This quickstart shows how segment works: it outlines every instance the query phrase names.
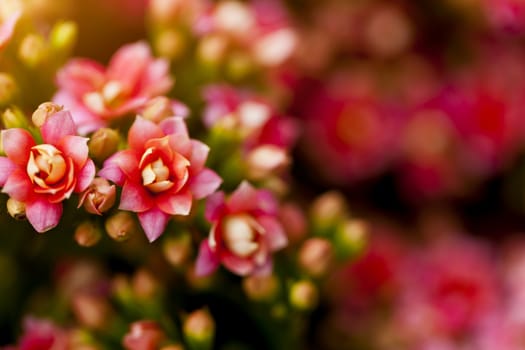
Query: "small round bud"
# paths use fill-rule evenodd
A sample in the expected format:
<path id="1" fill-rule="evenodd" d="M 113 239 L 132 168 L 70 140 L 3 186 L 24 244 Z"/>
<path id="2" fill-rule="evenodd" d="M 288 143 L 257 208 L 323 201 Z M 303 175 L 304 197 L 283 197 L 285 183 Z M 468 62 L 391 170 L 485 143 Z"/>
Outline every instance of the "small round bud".
<path id="1" fill-rule="evenodd" d="M 177 267 L 182 267 L 189 259 L 192 253 L 192 249 L 191 238 L 189 234 L 184 234 L 179 237 L 171 237 L 163 241 L 163 252 L 166 259 L 172 266 Z"/>
<path id="2" fill-rule="evenodd" d="M 26 208 L 25 203 L 16 200 L 10 197 L 7 201 L 7 210 L 10 215 L 14 218 L 18 220 L 24 220 L 26 217 Z"/>
<path id="3" fill-rule="evenodd" d="M 279 288 L 279 282 L 277 278 L 272 275 L 262 276 L 253 275 L 244 278 L 242 283 L 243 289 L 247 296 L 251 299 L 255 301 L 260 301 L 269 300 L 276 296 Z"/>
<path id="4" fill-rule="evenodd" d="M 37 108 L 32 115 L 32 121 L 35 126 L 40 127 L 44 124 L 48 117 L 62 110 L 63 107 L 52 102 L 45 102 L 41 104 Z"/>
<path id="5" fill-rule="evenodd" d="M 94 223 L 90 221 L 83 222 L 76 228 L 74 236 L 75 241 L 81 246 L 85 247 L 89 247 L 93 246 L 98 243 L 102 236 L 100 228 Z"/>
<path id="6" fill-rule="evenodd" d="M 369 224 L 363 220 L 351 219 L 345 221 L 339 225 L 334 237 L 334 242 L 337 254 L 340 259 L 345 259 L 357 254 L 362 251 L 366 244 L 369 230 Z"/>
<path id="7" fill-rule="evenodd" d="M 225 37 L 217 35 L 209 36 L 202 39 L 199 45 L 197 54 L 200 61 L 204 63 L 215 65 L 219 64 L 224 58 L 226 51 L 228 47 L 228 43 Z"/>
<path id="8" fill-rule="evenodd" d="M 28 34 L 22 41 L 19 47 L 18 52 L 18 56 L 23 63 L 32 68 L 37 66 L 44 61 L 47 55 L 47 47 L 46 43 L 44 39 L 41 35 L 33 34 Z"/>
<path id="9" fill-rule="evenodd" d="M 0 106 L 6 105 L 12 102 L 18 91 L 17 83 L 13 77 L 9 74 L 4 72 L 0 72 Z"/>
<path id="10" fill-rule="evenodd" d="M 26 117 L 20 109 L 16 108 L 7 108 L 2 115 L 2 123 L 5 128 L 24 128 L 24 129 L 28 127 L 28 122 Z"/>
<path id="11" fill-rule="evenodd" d="M 160 350 L 184 350 L 184 347 L 182 345 L 178 344 L 173 344 L 171 345 L 167 345 L 160 348 Z"/>
<path id="12" fill-rule="evenodd" d="M 135 296 L 142 299 L 148 299 L 154 297 L 157 293 L 159 291 L 160 285 L 151 272 L 150 272 L 145 269 L 139 269 L 134 275 L 131 282 L 133 291 Z"/>
<path id="13" fill-rule="evenodd" d="M 307 280 L 304 280 L 293 283 L 291 286 L 289 294 L 290 302 L 292 306 L 300 310 L 310 310 L 316 307 L 318 302 L 318 289 L 311 281 Z"/>
<path id="14" fill-rule="evenodd" d="M 129 239 L 130 236 L 135 233 L 136 229 L 136 224 L 134 220 L 132 215 L 128 212 L 120 211 L 108 218 L 105 223 L 105 228 L 109 236 L 113 239 L 117 241 L 123 241 Z"/>
<path id="15" fill-rule="evenodd" d="M 187 49 L 187 40 L 181 32 L 176 30 L 164 30 L 157 34 L 154 43 L 156 52 L 162 57 L 169 58 L 167 59 L 175 60 L 183 55 Z"/>
<path id="16" fill-rule="evenodd" d="M 278 172 L 289 164 L 290 160 L 285 149 L 272 145 L 263 145 L 254 149 L 248 153 L 246 161 L 247 163 L 247 167 L 248 177 L 255 180 L 260 180 Z"/>
<path id="17" fill-rule="evenodd" d="M 72 304 L 72 310 L 80 324 L 81 324 L 89 328 L 100 329 L 104 329 L 107 324 L 109 313 L 110 315 L 110 306 L 105 300 L 100 297 L 86 293 L 77 293 L 73 295 Z"/>
<path id="18" fill-rule="evenodd" d="M 56 50 L 63 52 L 67 52 L 71 50 L 77 38 L 78 33 L 78 29 L 76 23 L 72 21 L 63 21 L 65 22 L 60 22 L 54 25 L 52 29 L 49 37 L 49 41 L 52 47 Z"/>
<path id="19" fill-rule="evenodd" d="M 325 193 L 317 198 L 313 203 L 310 209 L 310 216 L 318 229 L 325 230 L 332 227 L 347 216 L 347 207 L 345 199 L 341 193 L 335 191 L 331 191 Z"/>
<path id="20" fill-rule="evenodd" d="M 332 265 L 333 259 L 333 248 L 331 243 L 327 239 L 321 238 L 310 238 L 304 242 L 299 251 L 298 258 L 298 262 L 301 268 L 308 274 L 314 277 L 320 277 L 326 273 Z"/>
<path id="21" fill-rule="evenodd" d="M 215 330 L 215 323 L 208 310 L 206 309 L 199 309 L 189 314 L 183 324 L 183 330 L 185 337 L 191 348 L 202 349 L 210 349 L 213 341 Z"/>
<path id="22" fill-rule="evenodd" d="M 116 198 L 116 189 L 115 185 L 111 185 L 107 180 L 103 178 L 97 177 L 93 181 L 89 188 L 83 193 L 80 199 L 78 207 L 83 205 L 86 211 L 90 213 L 98 215 L 102 215 L 102 213 L 106 212 L 114 205 Z"/>
<path id="23" fill-rule="evenodd" d="M 153 350 L 158 349 L 160 344 L 165 339 L 165 333 L 157 322 L 146 320 L 138 321 L 131 324 L 130 331 L 123 337 L 123 345 L 126 350 Z"/>
<path id="24" fill-rule="evenodd" d="M 90 156 L 97 161 L 102 162 L 117 151 L 119 146 L 120 138 L 119 133 L 115 130 L 108 128 L 101 128 L 93 133 L 88 144 Z"/>

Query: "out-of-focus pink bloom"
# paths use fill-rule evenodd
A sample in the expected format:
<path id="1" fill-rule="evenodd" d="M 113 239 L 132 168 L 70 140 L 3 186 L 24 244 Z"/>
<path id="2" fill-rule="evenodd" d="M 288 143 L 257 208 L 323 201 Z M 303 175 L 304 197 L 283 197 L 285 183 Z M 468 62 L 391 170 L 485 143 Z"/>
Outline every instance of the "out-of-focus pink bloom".
<path id="1" fill-rule="evenodd" d="M 399 325 L 404 331 L 408 337 L 424 338 L 432 334 L 443 334 L 450 338 L 463 334 L 468 334 L 488 315 L 500 307 L 497 275 L 490 255 L 485 246 L 478 242 L 461 239 L 448 238 L 437 241 L 430 248 L 415 252 L 407 261 L 407 266 L 403 268 L 403 283 L 397 319 Z"/>
<path id="2" fill-rule="evenodd" d="M 24 331 L 19 341 L 17 349 L 20 350 L 66 350 L 70 348 L 69 345 L 68 333 L 64 330 L 58 327 L 49 320 L 38 319 L 31 317 L 27 317 L 24 321 Z"/>
<path id="3" fill-rule="evenodd" d="M 112 120 L 141 109 L 150 98 L 164 94 L 172 87 L 173 81 L 169 75 L 169 66 L 167 61 L 162 59 L 154 59 L 149 48 L 145 42 L 137 42 L 137 43 L 125 45 L 117 51 L 111 59 L 107 69 L 95 61 L 80 58 L 71 60 L 68 64 L 57 73 L 57 82 L 59 90 L 53 98 L 54 102 L 61 104 L 72 111 L 79 134 L 86 134 L 106 125 Z"/>
<path id="4" fill-rule="evenodd" d="M 9 42 L 14 32 L 15 27 L 21 15 L 21 11 L 16 11 L 8 16 L 0 25 L 0 50 L 2 50 Z"/>
<path id="5" fill-rule="evenodd" d="M 194 199 L 201 199 L 213 193 L 220 186 L 221 180 L 216 173 L 204 166 L 209 150 L 208 146 L 196 140 L 190 139 L 184 120 L 179 117 L 174 117 L 163 120 L 159 125 L 138 116 L 128 132 L 128 149 L 117 153 L 104 162 L 104 166 L 99 175 L 123 187 L 120 202 L 119 209 L 131 211 L 138 213 L 138 218 L 149 240 L 153 241 L 159 237 L 164 230 L 171 215 L 189 215 Z"/>
<path id="6" fill-rule="evenodd" d="M 87 138 L 76 136 L 76 127 L 68 111 L 60 111 L 48 117 L 40 129 L 45 144 L 36 144 L 30 133 L 23 129 L 16 128 L 3 130 L 1 134 L 4 151 L 8 157 L 0 157 L 0 183 L 3 192 L 18 201 L 25 203 L 27 218 L 36 231 L 44 232 L 53 228 L 57 225 L 62 214 L 62 201 L 69 198 L 73 192 L 78 193 L 83 191 L 89 186 L 95 175 L 95 166 L 92 160 L 88 158 Z"/>
<path id="7" fill-rule="evenodd" d="M 486 16 L 491 24 L 497 29 L 506 31 L 522 33 L 525 29 L 525 3 L 520 0 L 482 0 L 481 3 Z"/>
<path id="8" fill-rule="evenodd" d="M 138 321 L 131 324 L 130 331 L 123 337 L 123 344 L 126 350 L 154 350 L 159 349 L 160 343 L 164 339 L 165 335 L 159 325 L 154 321 Z"/>
<path id="9" fill-rule="evenodd" d="M 286 61 L 292 54 L 296 46 L 296 34 L 291 27 L 285 10 L 278 1 L 255 1 L 251 4 L 235 0 L 227 0 L 218 2 L 207 9 L 196 22 L 194 29 L 198 35 L 219 38 L 230 45 L 238 47 L 253 58 L 256 63 L 268 67 L 275 67 Z"/>
<path id="10" fill-rule="evenodd" d="M 210 273 L 216 269 L 220 263 L 233 272 L 239 275 L 245 275 L 257 273 L 270 273 L 272 266 L 271 252 L 284 248 L 287 244 L 287 238 L 281 225 L 277 219 L 278 205 L 271 193 L 265 190 L 257 190 L 248 183 L 244 181 L 226 200 L 223 191 L 210 196 L 207 202 L 206 217 L 213 225 L 209 237 L 202 241 L 196 265 L 196 274 L 205 275 Z"/>

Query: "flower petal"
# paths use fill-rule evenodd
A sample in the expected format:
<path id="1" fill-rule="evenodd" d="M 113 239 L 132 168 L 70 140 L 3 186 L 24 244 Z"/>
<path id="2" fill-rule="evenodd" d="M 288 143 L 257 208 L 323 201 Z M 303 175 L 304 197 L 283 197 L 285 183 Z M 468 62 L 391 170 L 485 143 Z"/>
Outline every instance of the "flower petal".
<path id="1" fill-rule="evenodd" d="M 195 266 L 195 274 L 198 276 L 204 276 L 208 275 L 217 269 L 219 262 L 218 258 L 216 253 L 210 249 L 207 238 L 201 242 L 198 255 Z"/>
<path id="2" fill-rule="evenodd" d="M 124 45 L 113 55 L 108 66 L 107 75 L 108 80 L 112 80 L 117 81 L 122 84 L 127 89 L 131 90 L 138 84 L 148 65 L 152 60 L 152 56 L 149 47 L 145 42 L 141 41 L 136 43 Z"/>
<path id="3" fill-rule="evenodd" d="M 63 68 L 59 70 L 56 76 L 57 84 L 61 90 L 66 91 L 75 96 L 80 100 L 84 94 L 97 90 L 101 87 L 105 80 L 104 71 L 104 67 L 95 61 L 87 59 L 72 59 Z"/>
<path id="4" fill-rule="evenodd" d="M 69 111 L 62 110 L 49 116 L 44 123 L 41 128 L 42 135 L 44 142 L 49 144 L 58 145 L 61 140 L 66 136 L 71 135 L 76 135 L 76 127 Z"/>
<path id="5" fill-rule="evenodd" d="M 175 194 L 165 194 L 158 196 L 157 201 L 157 205 L 159 209 L 168 214 L 173 215 L 189 215 L 191 210 L 193 197 L 190 191 L 186 190 Z"/>
<path id="6" fill-rule="evenodd" d="M 144 212 L 138 213 L 138 217 L 142 227 L 149 241 L 152 242 L 156 240 L 163 232 L 165 228 L 170 217 L 169 215 L 161 211 L 157 208 L 153 208 Z"/>
<path id="7" fill-rule="evenodd" d="M 217 190 L 222 182 L 222 178 L 221 178 L 213 171 L 207 168 L 199 173 L 191 179 L 189 186 L 193 195 L 197 199 L 201 199 L 208 196 Z"/>
<path id="8" fill-rule="evenodd" d="M 64 154 L 72 159 L 77 169 L 81 169 L 85 164 L 88 158 L 88 154 L 89 152 L 87 144 L 88 139 L 80 136 L 68 135 L 61 139 L 59 144 L 59 148 Z"/>
<path id="9" fill-rule="evenodd" d="M 222 192 L 217 192 L 211 195 L 207 198 L 205 212 L 205 217 L 208 221 L 213 222 L 219 219 L 223 212 L 225 208 L 224 192 L 220 191 Z"/>
<path id="10" fill-rule="evenodd" d="M 188 135 L 188 132 L 186 124 L 183 118 L 181 117 L 171 117 L 163 120 L 158 124 L 166 135 L 175 134 L 181 133 L 182 134 Z"/>
<path id="11" fill-rule="evenodd" d="M 1 130 L 1 138 L 4 152 L 11 161 L 17 165 L 24 167 L 26 164 L 29 158 L 30 149 L 35 145 L 35 143 L 30 133 L 26 130 L 17 128 Z"/>
<path id="12" fill-rule="evenodd" d="M 79 173 L 77 175 L 77 183 L 74 192 L 79 193 L 79 192 L 83 192 L 92 182 L 95 176 L 96 170 L 94 162 L 90 159 L 88 159 L 86 163 Z"/>
<path id="13" fill-rule="evenodd" d="M 34 201 L 26 203 L 26 215 L 28 220 L 37 232 L 45 232 L 55 227 L 59 222 L 62 215 L 63 208 L 61 203 L 51 203 L 44 199 L 40 198 Z"/>
<path id="14" fill-rule="evenodd" d="M 204 166 L 206 162 L 209 152 L 209 147 L 205 144 L 199 141 L 195 140 L 191 140 L 192 147 L 192 151 L 190 159 L 191 166 L 190 167 L 192 171 L 197 172 L 201 170 Z"/>
<path id="15" fill-rule="evenodd" d="M 28 199 L 33 189 L 33 185 L 28 177 L 26 172 L 20 169 L 15 169 L 7 179 L 3 187 L 2 192 L 7 194 L 11 197 L 19 201 L 24 202 Z"/>
<path id="16" fill-rule="evenodd" d="M 135 212 L 144 212 L 154 207 L 154 203 L 151 197 L 147 191 L 142 185 L 130 181 L 126 181 L 122 189 L 121 198 L 120 202 L 119 209 L 123 210 L 127 210 Z"/>
<path id="17" fill-rule="evenodd" d="M 128 136 L 128 143 L 130 148 L 134 150 L 140 151 L 144 150 L 144 146 L 148 140 L 155 138 L 160 138 L 165 136 L 160 127 L 151 121 L 145 119 L 139 116 L 138 115 L 134 122 L 129 131 Z"/>
<path id="18" fill-rule="evenodd" d="M 103 169 L 99 173 L 99 175 L 120 185 L 122 185 L 124 181 L 123 177 L 128 178 L 134 181 L 140 181 L 140 175 L 138 169 L 138 161 L 136 153 L 131 150 L 126 150 L 118 152 L 109 158 L 104 162 Z M 120 169 L 121 174 L 115 169 L 116 168 Z"/>
<path id="19" fill-rule="evenodd" d="M 162 95 L 169 91 L 173 85 L 174 81 L 171 78 L 169 72 L 169 62 L 164 59 L 156 59 L 147 66 L 141 81 L 141 85 L 143 89 L 142 94 L 149 96 L 155 96 Z"/>
<path id="20" fill-rule="evenodd" d="M 254 270 L 256 268 L 255 264 L 253 260 L 249 258 L 241 258 L 229 252 L 221 256 L 221 261 L 224 266 L 234 273 L 241 276 L 245 276 L 251 274 Z"/>
<path id="21" fill-rule="evenodd" d="M 286 247 L 288 243 L 288 239 L 282 226 L 275 218 L 268 216 L 257 217 L 257 220 L 261 226 L 265 229 L 265 236 L 264 236 L 271 251 L 275 251 Z"/>
<path id="22" fill-rule="evenodd" d="M 228 206 L 232 213 L 245 212 L 257 208 L 258 204 L 258 192 L 251 184 L 244 180 L 231 195 L 228 201 Z"/>
<path id="23" fill-rule="evenodd" d="M 90 111 L 73 96 L 70 91 L 60 90 L 53 97 L 53 102 L 63 106 L 66 109 L 71 111 L 71 115 L 77 128 L 77 133 L 80 135 L 85 135 L 105 126 L 105 122 L 101 118 Z"/>
<path id="24" fill-rule="evenodd" d="M 5 157 L 0 157 L 0 187 L 4 185 L 11 174 L 16 168 L 16 166 L 9 158 Z"/>
<path id="25" fill-rule="evenodd" d="M 21 11 L 16 11 L 9 16 L 0 26 L 0 50 L 2 49 L 7 45 L 11 38 L 13 34 L 16 25 L 21 14 Z"/>

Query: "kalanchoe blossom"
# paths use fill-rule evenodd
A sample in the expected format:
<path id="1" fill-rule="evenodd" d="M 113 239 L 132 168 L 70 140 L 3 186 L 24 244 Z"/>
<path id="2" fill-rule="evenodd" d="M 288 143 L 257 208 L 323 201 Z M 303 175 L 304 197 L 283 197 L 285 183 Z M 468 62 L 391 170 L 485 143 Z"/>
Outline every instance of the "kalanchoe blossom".
<path id="1" fill-rule="evenodd" d="M 128 143 L 129 149 L 118 152 L 106 161 L 99 175 L 123 187 L 121 196 L 119 209 L 138 213 L 139 220 L 149 240 L 153 241 L 159 237 L 164 230 L 171 215 L 189 215 L 192 205 L 193 199 L 202 199 L 215 191 L 222 181 L 216 173 L 204 166 L 209 150 L 208 146 L 196 140 L 190 139 L 183 119 L 179 117 L 174 117 L 163 120 L 159 125 L 138 116 L 130 129 L 128 136 Z"/>
<path id="2" fill-rule="evenodd" d="M 271 253 L 287 246 L 287 238 L 281 225 L 277 219 L 278 205 L 272 194 L 266 190 L 257 190 L 248 183 L 243 181 L 227 200 L 221 191 L 208 198 L 205 216 L 213 224 L 209 237 L 202 242 L 196 264 L 196 274 L 201 275 L 207 275 L 216 269 L 220 263 L 233 272 L 239 275 L 260 274 L 270 273 L 272 265 Z"/>
<path id="3" fill-rule="evenodd" d="M 37 144 L 29 132 L 23 129 L 16 128 L 3 130 L 1 134 L 3 149 L 8 157 L 0 157 L 0 184 L 2 191 L 18 201 L 25 203 L 27 218 L 36 231 L 45 232 L 55 227 L 58 223 L 62 214 L 63 207 L 61 202 L 70 197 L 72 193 L 82 193 L 89 185 L 95 176 L 95 167 L 93 162 L 88 156 L 87 139 L 76 135 L 76 127 L 68 111 L 60 111 L 48 117 L 40 129 L 44 143 Z"/>
<path id="4" fill-rule="evenodd" d="M 49 320 L 39 319 L 32 317 L 27 317 L 24 321 L 24 332 L 20 339 L 16 349 L 21 350 L 49 349 L 58 350 L 67 350 L 70 346 L 70 339 L 68 332 L 58 327 Z"/>
<path id="5" fill-rule="evenodd" d="M 62 104 L 72 111 L 80 134 L 86 134 L 107 125 L 111 120 L 141 109 L 150 98 L 162 95 L 168 91 L 174 83 L 169 74 L 169 66 L 166 60 L 153 58 L 150 50 L 146 43 L 142 42 L 125 45 L 116 52 L 110 61 L 107 69 L 95 61 L 79 58 L 72 60 L 57 73 L 57 82 L 59 89 L 53 99 L 55 103 Z"/>

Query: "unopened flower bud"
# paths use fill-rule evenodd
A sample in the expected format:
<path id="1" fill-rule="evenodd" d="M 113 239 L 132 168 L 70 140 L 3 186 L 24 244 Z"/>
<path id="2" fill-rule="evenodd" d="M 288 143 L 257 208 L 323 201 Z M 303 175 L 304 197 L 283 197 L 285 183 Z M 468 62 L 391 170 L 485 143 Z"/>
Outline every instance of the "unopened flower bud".
<path id="1" fill-rule="evenodd" d="M 164 96 L 160 96 L 153 98 L 147 102 L 142 112 L 142 116 L 146 119 L 150 120 L 156 123 L 161 121 L 166 118 L 170 117 L 174 115 L 172 105 L 172 103 L 170 99 Z"/>
<path id="2" fill-rule="evenodd" d="M 159 56 L 174 60 L 182 56 L 185 52 L 187 48 L 187 40 L 181 32 L 177 30 L 164 30 L 156 35 L 154 43 L 155 49 Z"/>
<path id="3" fill-rule="evenodd" d="M 279 288 L 279 283 L 277 278 L 273 275 L 253 275 L 244 278 L 242 283 L 243 289 L 247 296 L 251 299 L 255 301 L 259 301 L 268 300 L 272 299 L 277 293 Z"/>
<path id="4" fill-rule="evenodd" d="M 7 210 L 10 215 L 14 218 L 18 220 L 22 220 L 26 218 L 26 208 L 25 203 L 16 200 L 10 197 L 7 201 Z"/>
<path id="5" fill-rule="evenodd" d="M 130 331 L 123 337 L 123 345 L 126 350 L 158 350 L 160 343 L 165 339 L 165 333 L 156 321 L 143 320 L 142 321 L 138 321 L 131 324 Z"/>
<path id="6" fill-rule="evenodd" d="M 183 324 L 183 330 L 186 340 L 190 346 L 190 348 L 201 349 L 211 349 L 215 331 L 215 322 L 207 309 L 199 309 L 189 314 Z"/>
<path id="7" fill-rule="evenodd" d="M 272 145 L 263 145 L 254 149 L 248 153 L 246 161 L 247 161 L 247 165 L 248 177 L 255 180 L 260 180 L 268 176 L 277 172 L 285 167 L 289 164 L 290 160 L 285 149 Z"/>
<path id="8" fill-rule="evenodd" d="M 94 223 L 90 221 L 83 222 L 76 228 L 74 236 L 75 241 L 81 246 L 85 247 L 89 247 L 93 246 L 98 243 L 101 238 L 101 231 L 99 227 Z"/>
<path id="9" fill-rule="evenodd" d="M 14 78 L 9 74 L 4 72 L 0 72 L 0 106 L 6 105 L 10 103 L 16 95 L 18 91 L 17 84 Z"/>
<path id="10" fill-rule="evenodd" d="M 231 54 L 228 58 L 227 67 L 226 67 L 229 77 L 235 80 L 240 80 L 246 78 L 254 69 L 254 64 L 252 59 L 249 55 L 239 52 Z"/>
<path id="11" fill-rule="evenodd" d="M 306 218 L 304 213 L 299 206 L 293 203 L 283 203 L 280 208 L 279 213 L 280 222 L 281 222 L 287 234 L 290 243 L 297 242 L 301 240 L 305 236 L 307 232 L 307 225 Z"/>
<path id="12" fill-rule="evenodd" d="M 44 39 L 41 35 L 33 34 L 29 34 L 23 38 L 18 50 L 18 55 L 21 61 L 28 66 L 33 68 L 37 66 L 44 61 L 47 55 L 47 50 L 46 43 Z"/>
<path id="13" fill-rule="evenodd" d="M 189 234 L 184 234 L 179 237 L 171 237 L 164 240 L 163 245 L 163 252 L 166 259 L 172 266 L 177 267 L 182 267 L 188 260 L 192 252 L 191 238 Z"/>
<path id="14" fill-rule="evenodd" d="M 28 122 L 26 117 L 20 109 L 16 108 L 7 108 L 2 115 L 2 123 L 5 128 L 24 128 L 24 129 L 28 127 Z"/>
<path id="15" fill-rule="evenodd" d="M 157 293 L 159 289 L 160 285 L 151 272 L 150 272 L 145 269 L 139 269 L 134 275 L 131 282 L 134 295 L 141 299 L 148 299 L 154 297 Z"/>
<path id="16" fill-rule="evenodd" d="M 337 224 L 341 220 L 345 218 L 347 214 L 347 207 L 345 199 L 341 193 L 334 191 L 330 191 L 318 197 L 312 204 L 310 212 L 310 216 L 318 229 L 325 230 Z"/>
<path id="17" fill-rule="evenodd" d="M 119 146 L 120 138 L 119 133 L 115 130 L 108 128 L 101 128 L 93 133 L 88 144 L 90 156 L 97 161 L 102 162 L 117 151 Z"/>
<path id="18" fill-rule="evenodd" d="M 167 345 L 160 348 L 160 350 L 184 350 L 184 347 L 182 345 L 178 344 L 175 344 L 171 345 Z"/>
<path id="19" fill-rule="evenodd" d="M 128 239 L 131 235 L 135 233 L 137 227 L 132 215 L 128 212 L 124 211 L 120 211 L 108 218 L 105 223 L 105 228 L 107 232 L 110 237 L 117 241 L 123 241 Z"/>
<path id="20" fill-rule="evenodd" d="M 51 31 L 49 38 L 50 43 L 53 48 L 58 51 L 67 53 L 70 49 L 71 50 L 76 40 L 77 36 L 78 29 L 76 24 L 72 21 L 63 21 L 65 22 L 60 22 L 54 25 Z"/>
<path id="21" fill-rule="evenodd" d="M 116 189 L 115 185 L 111 185 L 105 178 L 96 177 L 90 186 L 82 195 L 79 202 L 79 208 L 82 204 L 86 211 L 90 213 L 98 215 L 102 215 L 102 213 L 106 212 L 114 205 L 116 198 Z"/>
<path id="22" fill-rule="evenodd" d="M 63 107 L 52 102 L 45 102 L 41 104 L 37 108 L 32 115 L 32 121 L 35 126 L 40 127 L 44 124 L 48 117 L 62 110 Z"/>
<path id="23" fill-rule="evenodd" d="M 299 251 L 298 258 L 298 262 L 300 266 L 305 272 L 314 277 L 320 277 L 326 273 L 330 267 L 333 261 L 333 248 L 331 243 L 327 239 L 321 238 L 310 238 L 304 242 Z"/>
<path id="24" fill-rule="evenodd" d="M 153 20 L 158 23 L 168 23 L 174 20 L 179 15 L 181 11 L 185 1 L 177 0 L 150 0 L 149 5 L 149 11 Z"/>
<path id="25" fill-rule="evenodd" d="M 72 310 L 80 324 L 81 324 L 89 328 L 102 329 L 107 325 L 108 317 L 110 313 L 110 307 L 107 301 L 101 297 L 85 293 L 74 293 L 72 301 Z"/>
<path id="26" fill-rule="evenodd" d="M 226 53 L 227 48 L 228 44 L 226 38 L 222 36 L 216 35 L 214 36 L 209 36 L 202 39 L 199 45 L 197 54 L 200 61 L 204 63 L 215 65 L 219 64 L 223 60 Z"/>
<path id="27" fill-rule="evenodd" d="M 351 219 L 345 221 L 339 225 L 334 237 L 334 245 L 336 248 L 336 254 L 342 260 L 355 255 L 362 251 L 366 244 L 369 230 L 369 224 L 363 220 Z"/>
<path id="28" fill-rule="evenodd" d="M 311 281 L 307 280 L 304 280 L 295 282 L 291 285 L 289 295 L 291 305 L 296 308 L 300 310 L 310 310 L 316 307 L 318 302 L 318 289 Z"/>

